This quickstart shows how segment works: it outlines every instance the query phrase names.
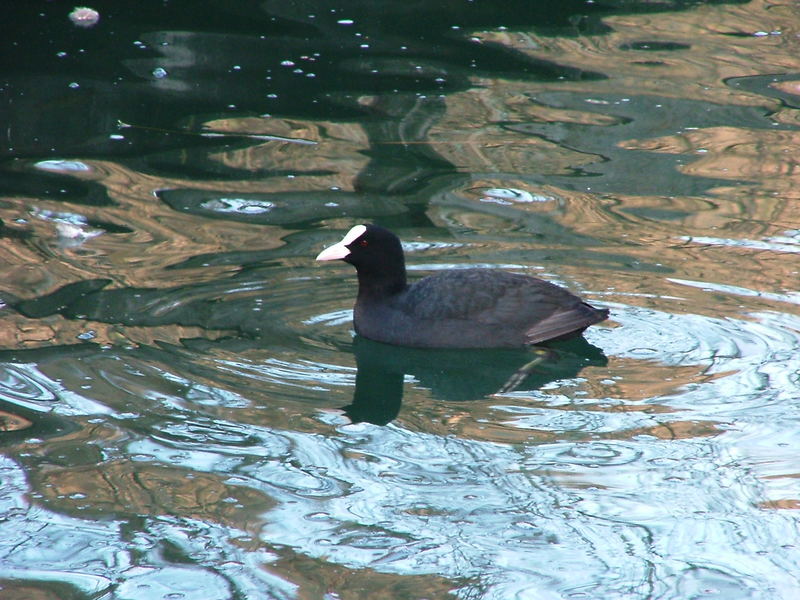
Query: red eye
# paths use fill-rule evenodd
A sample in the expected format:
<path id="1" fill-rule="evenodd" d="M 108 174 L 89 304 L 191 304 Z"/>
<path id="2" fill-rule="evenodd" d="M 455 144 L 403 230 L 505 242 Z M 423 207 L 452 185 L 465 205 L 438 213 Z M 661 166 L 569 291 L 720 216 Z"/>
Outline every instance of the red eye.
<path id="1" fill-rule="evenodd" d="M 369 244 L 369 242 L 365 239 L 363 239 L 358 242 L 359 246 L 363 247 L 367 247 Z"/>

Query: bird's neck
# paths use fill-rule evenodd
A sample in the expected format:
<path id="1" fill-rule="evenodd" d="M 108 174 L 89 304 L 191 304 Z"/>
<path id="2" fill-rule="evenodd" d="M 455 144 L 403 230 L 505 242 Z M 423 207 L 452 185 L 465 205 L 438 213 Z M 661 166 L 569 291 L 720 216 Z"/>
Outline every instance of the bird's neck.
<path id="1" fill-rule="evenodd" d="M 407 285 L 405 266 L 402 264 L 400 269 L 392 269 L 370 270 L 366 271 L 359 269 L 358 273 L 359 289 L 358 295 L 363 298 L 370 297 L 388 297 L 399 293 L 406 289 Z"/>

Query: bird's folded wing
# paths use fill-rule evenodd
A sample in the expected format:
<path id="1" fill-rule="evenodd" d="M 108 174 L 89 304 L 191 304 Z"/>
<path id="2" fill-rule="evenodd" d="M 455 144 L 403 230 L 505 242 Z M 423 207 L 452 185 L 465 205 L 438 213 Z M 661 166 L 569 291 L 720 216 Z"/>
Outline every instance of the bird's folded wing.
<path id="1" fill-rule="evenodd" d="M 549 316 L 535 323 L 526 333 L 527 344 L 534 344 L 553 339 L 580 331 L 591 325 L 602 321 L 608 317 L 608 311 L 604 309 L 596 309 L 584 303 L 581 303 L 568 308 L 558 309 Z"/>

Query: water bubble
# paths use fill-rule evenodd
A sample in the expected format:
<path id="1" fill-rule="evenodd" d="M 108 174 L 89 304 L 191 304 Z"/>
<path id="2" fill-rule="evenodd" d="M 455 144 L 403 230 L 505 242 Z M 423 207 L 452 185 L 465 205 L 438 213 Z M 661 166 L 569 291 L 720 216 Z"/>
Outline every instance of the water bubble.
<path id="1" fill-rule="evenodd" d="M 69 14 L 69 18 L 72 23 L 78 27 L 87 28 L 94 26 L 99 22 L 100 16 L 96 10 L 88 7 L 75 7 L 73 11 Z"/>

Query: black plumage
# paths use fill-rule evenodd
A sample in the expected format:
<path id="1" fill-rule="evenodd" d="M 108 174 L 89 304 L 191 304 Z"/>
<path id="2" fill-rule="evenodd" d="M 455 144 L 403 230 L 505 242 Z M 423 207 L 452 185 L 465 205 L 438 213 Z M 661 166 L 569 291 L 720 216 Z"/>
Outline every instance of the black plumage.
<path id="1" fill-rule="evenodd" d="M 430 275 L 411 284 L 407 284 L 404 256 L 400 241 L 390 230 L 374 225 L 359 225 L 350 230 L 342 241 L 320 253 L 316 260 L 341 259 L 354 265 L 358 273 L 359 289 L 354 311 L 354 325 L 357 333 L 369 339 L 404 346 L 438 348 L 486 348 L 519 347 L 578 335 L 589 326 L 608 318 L 608 310 L 593 307 L 565 289 L 539 278 L 492 269 L 453 269 Z"/>

